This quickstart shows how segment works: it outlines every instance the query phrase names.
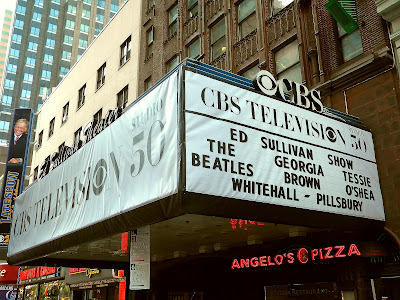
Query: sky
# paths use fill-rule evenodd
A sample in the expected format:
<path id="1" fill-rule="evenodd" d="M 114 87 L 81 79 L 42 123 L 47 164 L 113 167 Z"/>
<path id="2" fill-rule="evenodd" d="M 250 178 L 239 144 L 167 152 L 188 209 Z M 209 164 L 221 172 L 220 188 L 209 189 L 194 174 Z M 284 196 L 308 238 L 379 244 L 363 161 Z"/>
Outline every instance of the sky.
<path id="1" fill-rule="evenodd" d="M 0 28 L 2 28 L 4 19 L 4 12 L 5 10 L 9 10 L 14 12 L 15 10 L 17 0 L 0 0 Z"/>

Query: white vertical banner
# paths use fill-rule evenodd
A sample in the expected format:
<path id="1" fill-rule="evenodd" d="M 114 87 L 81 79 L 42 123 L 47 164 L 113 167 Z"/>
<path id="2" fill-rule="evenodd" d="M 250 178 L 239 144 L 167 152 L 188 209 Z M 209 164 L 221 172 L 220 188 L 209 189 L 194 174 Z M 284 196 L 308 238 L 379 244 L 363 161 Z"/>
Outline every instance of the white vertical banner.
<path id="1" fill-rule="evenodd" d="M 132 231 L 131 234 L 130 261 L 130 290 L 137 290 L 150 289 L 150 224 Z"/>

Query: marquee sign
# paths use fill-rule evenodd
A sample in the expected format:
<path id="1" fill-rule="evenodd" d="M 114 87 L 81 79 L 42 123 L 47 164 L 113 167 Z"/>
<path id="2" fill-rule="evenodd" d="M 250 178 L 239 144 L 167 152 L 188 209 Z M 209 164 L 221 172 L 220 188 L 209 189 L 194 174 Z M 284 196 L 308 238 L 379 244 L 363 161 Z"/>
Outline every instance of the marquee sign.
<path id="1" fill-rule="evenodd" d="M 70 150 L 74 153 L 65 161 L 63 153 L 52 161 L 54 166 L 50 173 L 32 185 L 17 199 L 10 235 L 9 257 L 38 246 L 106 221 L 181 192 L 183 203 L 189 193 L 194 193 L 326 213 L 383 221 L 385 217 L 371 132 L 321 114 L 320 94 L 314 90 L 308 91 L 304 86 L 284 80 L 277 81 L 267 74 L 259 79 L 261 92 L 252 91 L 184 69 L 184 79 L 177 71 L 165 79 L 117 119 L 117 114 L 110 114 L 96 126 L 87 131 L 88 140 L 83 147 Z M 169 209 L 185 212 L 181 202 L 172 198 Z M 285 90 L 291 90 L 293 97 L 287 100 Z M 281 100 L 267 95 L 281 93 Z M 190 201 L 202 201 L 199 197 Z"/>
<path id="2" fill-rule="evenodd" d="M 297 88 L 293 101 L 281 101 L 194 73 L 188 71 L 185 76 L 186 110 L 186 190 L 192 192 L 311 210 L 384 221 L 385 218 L 372 137 L 370 132 L 309 110 L 311 107 L 319 112 L 319 93 L 315 91 L 308 92 L 301 87 Z M 271 82 L 276 79 L 265 74 L 261 79 L 264 92 L 268 91 L 265 77 Z M 269 89 L 277 93 L 285 81 L 270 84 Z"/>
<path id="3" fill-rule="evenodd" d="M 100 132 L 95 129 L 88 131 L 93 138 L 61 164 L 40 180 L 33 184 L 18 198 L 10 234 L 11 240 L 8 255 L 20 252 L 29 247 L 45 243 L 114 216 L 176 193 L 178 182 L 177 103 L 177 74 L 175 73 L 140 101 L 131 109 L 114 121 Z"/>

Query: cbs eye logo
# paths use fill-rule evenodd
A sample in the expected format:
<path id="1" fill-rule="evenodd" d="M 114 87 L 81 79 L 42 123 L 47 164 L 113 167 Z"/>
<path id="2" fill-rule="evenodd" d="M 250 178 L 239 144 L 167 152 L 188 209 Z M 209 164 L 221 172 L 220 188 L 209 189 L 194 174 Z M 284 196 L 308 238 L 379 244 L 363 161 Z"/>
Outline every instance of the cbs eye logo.
<path id="1" fill-rule="evenodd" d="M 4 243 L 8 244 L 9 242 L 9 234 L 3 235 L 5 234 L 0 234 L 0 243 Z"/>

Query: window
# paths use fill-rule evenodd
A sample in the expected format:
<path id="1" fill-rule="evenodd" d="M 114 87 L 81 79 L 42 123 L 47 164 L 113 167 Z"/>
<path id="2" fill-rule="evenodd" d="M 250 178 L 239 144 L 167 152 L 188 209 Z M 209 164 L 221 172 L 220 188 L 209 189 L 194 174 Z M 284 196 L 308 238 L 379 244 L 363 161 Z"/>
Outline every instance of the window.
<path id="1" fill-rule="evenodd" d="M 86 84 L 79 90 L 78 101 L 78 110 L 83 104 L 84 106 L 85 100 L 85 96 Z"/>
<path id="2" fill-rule="evenodd" d="M 81 141 L 81 136 L 82 128 L 81 126 L 76 132 L 75 130 L 74 137 L 74 144 L 79 143 L 80 139 Z"/>
<path id="3" fill-rule="evenodd" d="M 100 33 L 103 28 L 103 25 L 98 23 L 95 23 L 95 36 L 96 36 Z"/>
<path id="4" fill-rule="evenodd" d="M 42 17 L 41 13 L 37 12 L 33 12 L 32 20 L 35 20 L 40 21 Z"/>
<path id="5" fill-rule="evenodd" d="M 76 7 L 71 5 L 68 5 L 67 11 L 73 14 L 76 14 Z"/>
<path id="6" fill-rule="evenodd" d="M 46 42 L 46 46 L 53 47 L 54 49 L 55 44 L 55 40 L 53 39 L 47 38 Z"/>
<path id="7" fill-rule="evenodd" d="M 244 38 L 254 30 L 257 28 L 255 0 L 244 0 L 239 4 L 237 8 L 238 12 L 238 27 L 239 33 L 238 31 L 239 40 Z"/>
<path id="8" fill-rule="evenodd" d="M 343 61 L 346 62 L 359 55 L 363 53 L 363 51 L 361 39 L 360 30 L 358 29 L 354 31 L 349 34 L 347 34 L 345 30 L 338 24 L 338 33 L 343 57 Z"/>
<path id="9" fill-rule="evenodd" d="M 44 62 L 51 63 L 53 62 L 53 56 L 49 54 L 45 54 L 44 57 Z"/>
<path id="10" fill-rule="evenodd" d="M 73 40 L 73 37 L 68 35 L 65 35 L 64 38 L 64 43 L 71 44 L 72 44 Z"/>
<path id="11" fill-rule="evenodd" d="M 31 27 L 31 34 L 34 35 L 38 36 L 40 31 L 40 28 L 35 27 Z"/>
<path id="12" fill-rule="evenodd" d="M 148 0 L 148 9 L 150 9 L 154 7 L 155 5 L 155 0 Z"/>
<path id="13" fill-rule="evenodd" d="M 54 130 L 55 118 L 54 118 L 50 121 L 49 126 L 49 131 L 48 138 L 49 138 L 54 134 Z"/>
<path id="14" fill-rule="evenodd" d="M 33 180 L 35 181 L 38 177 L 38 166 L 34 168 L 34 176 Z"/>
<path id="15" fill-rule="evenodd" d="M 23 14 L 25 14 L 26 10 L 26 7 L 19 5 L 17 7 L 17 12 Z"/>
<path id="16" fill-rule="evenodd" d="M 65 106 L 63 108 L 62 120 L 61 124 L 63 125 L 68 119 L 69 103 L 68 101 Z"/>
<path id="17" fill-rule="evenodd" d="M 104 21 L 104 15 L 100 14 L 96 14 L 96 21 L 103 23 Z"/>
<path id="18" fill-rule="evenodd" d="M 105 1 L 103 0 L 97 0 L 97 6 L 103 8 L 105 8 Z"/>
<path id="19" fill-rule="evenodd" d="M 7 95 L 3 95 L 2 99 L 2 103 L 5 104 L 11 104 L 12 100 L 12 97 Z"/>
<path id="20" fill-rule="evenodd" d="M 28 47 L 28 49 L 36 51 L 34 50 L 37 50 L 38 44 L 37 43 L 29 42 Z"/>
<path id="21" fill-rule="evenodd" d="M 59 11 L 55 9 L 51 8 L 50 12 L 50 16 L 58 17 L 59 15 Z"/>
<path id="22" fill-rule="evenodd" d="M 70 60 L 71 58 L 71 52 L 65 51 L 63 51 L 62 54 L 62 58 L 67 59 L 65 60 Z"/>
<path id="23" fill-rule="evenodd" d="M 118 0 L 111 0 L 110 7 L 110 11 L 115 12 L 119 11 L 118 10 Z"/>
<path id="24" fill-rule="evenodd" d="M 12 39 L 12 41 L 19 42 L 21 42 L 22 36 L 17 34 L 13 34 Z"/>
<path id="25" fill-rule="evenodd" d="M 153 84 L 152 85 L 152 80 L 151 76 L 147 78 L 144 83 L 144 87 L 145 91 L 149 89 L 150 89 L 150 88 Z"/>
<path id="26" fill-rule="evenodd" d="M 24 72 L 24 77 L 23 81 L 26 82 L 32 82 L 33 80 L 33 74 L 25 73 Z"/>
<path id="27" fill-rule="evenodd" d="M 16 19 L 14 25 L 16 27 L 23 28 L 24 22 L 22 20 Z"/>
<path id="28" fill-rule="evenodd" d="M 69 68 L 65 67 L 60 67 L 60 76 L 64 76 L 65 75 L 69 72 Z"/>
<path id="29" fill-rule="evenodd" d="M 283 77 L 295 82 L 301 83 L 302 81 L 300 62 L 299 57 L 298 44 L 297 40 L 295 40 L 279 50 L 275 54 L 275 64 L 276 74 L 279 79 Z"/>
<path id="30" fill-rule="evenodd" d="M 200 38 L 198 38 L 190 44 L 187 48 L 187 55 L 189 58 L 193 58 L 193 59 L 199 56 L 200 54 Z"/>
<path id="31" fill-rule="evenodd" d="M 75 22 L 71 20 L 66 20 L 66 26 L 64 27 L 74 29 Z"/>
<path id="32" fill-rule="evenodd" d="M 105 83 L 106 69 L 106 63 L 104 63 L 97 71 L 97 89 L 98 89 Z"/>
<path id="33" fill-rule="evenodd" d="M 19 57 L 19 50 L 15 49 L 10 49 L 10 54 L 9 55 L 13 57 Z"/>
<path id="34" fill-rule="evenodd" d="M 79 39 L 79 47 L 86 48 L 87 48 L 88 41 L 86 40 Z"/>
<path id="35" fill-rule="evenodd" d="M 258 67 L 258 65 L 256 65 L 252 67 L 241 74 L 241 76 L 242 76 L 249 79 L 254 80 L 257 74 L 260 70 Z"/>
<path id="36" fill-rule="evenodd" d="M 30 90 L 22 89 L 21 92 L 21 98 L 24 98 L 29 99 L 31 95 L 31 91 Z"/>
<path id="37" fill-rule="evenodd" d="M 126 63 L 129 59 L 130 58 L 131 46 L 131 36 L 129 36 L 120 47 L 120 66 L 121 66 Z"/>
<path id="38" fill-rule="evenodd" d="M 8 132 L 9 128 L 9 124 L 10 126 L 9 122 L 5 121 L 0 121 L 0 129 L 3 130 L 7 130 Z"/>
<path id="39" fill-rule="evenodd" d="M 211 50 L 212 60 L 214 60 L 223 54 L 226 50 L 225 26 L 225 18 L 223 18 L 211 28 Z"/>
<path id="40" fill-rule="evenodd" d="M 177 25 L 178 9 L 178 5 L 174 5 L 168 12 L 168 35 L 170 36 L 177 32 Z"/>
<path id="41" fill-rule="evenodd" d="M 123 109 L 125 108 L 128 102 L 128 85 L 126 85 L 117 95 L 117 107 L 119 107 Z"/>
<path id="42" fill-rule="evenodd" d="M 276 14 L 284 8 L 293 2 L 295 0 L 273 0 L 272 14 L 274 15 Z"/>
<path id="43" fill-rule="evenodd" d="M 88 10 L 82 9 L 82 17 L 85 18 L 90 18 L 90 10 Z"/>
<path id="44" fill-rule="evenodd" d="M 177 55 L 175 56 L 167 62 L 167 72 L 169 72 L 178 65 L 179 61 L 179 59 Z"/>
<path id="45" fill-rule="evenodd" d="M 154 27 L 152 26 L 146 33 L 146 39 L 147 43 L 146 52 L 146 57 L 149 57 L 152 52 L 154 37 Z"/>
<path id="46" fill-rule="evenodd" d="M 14 72 L 14 74 L 17 70 L 17 65 L 13 64 L 9 64 L 7 67 L 7 70 L 11 72 Z"/>
<path id="47" fill-rule="evenodd" d="M 48 27 L 48 31 L 51 32 L 56 32 L 57 30 L 57 25 L 55 24 L 49 23 Z"/>
<path id="48" fill-rule="evenodd" d="M 187 9 L 188 13 L 187 14 L 188 18 L 191 18 L 198 14 L 198 0 L 187 0 Z"/>
<path id="49" fill-rule="evenodd" d="M 96 124 L 101 120 L 102 116 L 102 109 L 101 109 L 93 115 L 94 124 Z"/>
<path id="50" fill-rule="evenodd" d="M 42 70 L 42 79 L 50 79 L 51 77 L 51 71 L 46 70 Z"/>
<path id="51" fill-rule="evenodd" d="M 84 33 L 88 33 L 89 31 L 89 26 L 84 24 L 81 24 L 80 29 L 80 31 Z"/>
<path id="52" fill-rule="evenodd" d="M 10 88 L 14 88 L 15 82 L 14 80 L 6 79 L 5 82 L 5 86 Z"/>

